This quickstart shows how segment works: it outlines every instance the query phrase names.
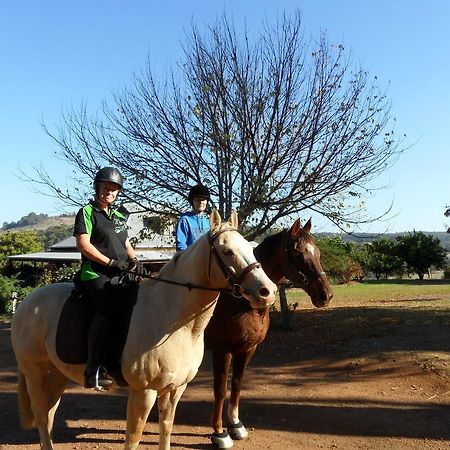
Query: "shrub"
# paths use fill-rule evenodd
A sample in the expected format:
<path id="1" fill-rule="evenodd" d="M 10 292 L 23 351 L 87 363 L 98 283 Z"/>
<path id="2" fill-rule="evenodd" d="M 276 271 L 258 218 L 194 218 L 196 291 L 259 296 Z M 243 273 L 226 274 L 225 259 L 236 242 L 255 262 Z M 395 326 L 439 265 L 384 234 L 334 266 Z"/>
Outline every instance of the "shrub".
<path id="1" fill-rule="evenodd" d="M 17 299 L 19 302 L 24 299 L 33 288 L 24 286 L 23 282 L 19 280 L 14 277 L 7 277 L 0 274 L 0 313 L 11 313 L 13 308 L 12 303 L 12 296 L 13 292 L 17 292 Z"/>
<path id="2" fill-rule="evenodd" d="M 450 266 L 446 266 L 444 269 L 443 276 L 444 279 L 450 279 Z"/>
<path id="3" fill-rule="evenodd" d="M 359 280 L 362 276 L 362 272 L 361 265 L 354 259 L 354 246 L 350 243 L 346 243 L 339 237 L 333 238 L 317 238 L 316 241 L 321 253 L 321 262 L 324 269 L 327 274 L 332 281 L 340 284 L 347 283 L 354 280 Z"/>

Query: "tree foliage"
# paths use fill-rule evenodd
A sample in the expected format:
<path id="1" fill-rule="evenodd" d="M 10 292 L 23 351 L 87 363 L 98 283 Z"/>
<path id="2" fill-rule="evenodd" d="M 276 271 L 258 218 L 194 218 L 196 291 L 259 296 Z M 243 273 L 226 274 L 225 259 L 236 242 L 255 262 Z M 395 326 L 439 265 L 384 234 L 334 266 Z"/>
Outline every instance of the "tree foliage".
<path id="1" fill-rule="evenodd" d="M 34 231 L 8 231 L 4 233 L 0 233 L 0 269 L 3 269 L 6 265 L 8 260 L 7 257 L 11 255 L 29 253 L 41 251 L 43 250 L 43 245 L 36 232 Z"/>
<path id="2" fill-rule="evenodd" d="M 423 279 L 424 275 L 432 265 L 439 269 L 445 267 L 447 263 L 446 254 L 446 250 L 440 245 L 440 240 L 430 235 L 426 235 L 422 232 L 413 232 L 397 238 L 397 254 L 405 263 L 407 270 L 411 273 L 417 273 L 420 279 Z"/>
<path id="3" fill-rule="evenodd" d="M 362 278 L 362 269 L 355 256 L 355 245 L 351 243 L 346 243 L 339 237 L 335 237 L 333 238 L 317 238 L 316 241 L 321 253 L 321 262 L 324 269 L 327 274 L 334 282 L 341 283 L 347 283 L 353 280 L 358 280 Z"/>
<path id="4" fill-rule="evenodd" d="M 17 301 L 23 300 L 28 293 L 33 289 L 31 287 L 27 287 L 23 281 L 19 280 L 15 277 L 7 277 L 0 274 L 0 313 L 8 313 L 12 312 L 12 295 L 14 291 L 17 295 Z"/>
<path id="5" fill-rule="evenodd" d="M 358 252 L 357 257 L 365 273 L 373 273 L 376 279 L 380 279 L 382 275 L 386 278 L 395 274 L 402 275 L 404 262 L 398 257 L 395 241 L 383 238 L 362 245 Z"/>
<path id="6" fill-rule="evenodd" d="M 439 239 L 421 232 L 414 232 L 399 236 L 395 240 L 383 238 L 359 245 L 352 242 L 346 242 L 340 237 L 320 237 L 316 239 L 318 245 L 321 251 L 321 258 L 324 269 L 331 278 L 337 282 L 343 283 L 353 280 L 360 280 L 369 275 L 374 275 L 378 280 L 382 277 L 401 276 L 405 273 L 416 273 L 421 280 L 432 266 L 438 269 L 443 269 L 447 267 L 447 251 L 441 244 Z"/>
<path id="7" fill-rule="evenodd" d="M 369 182 L 394 162 L 400 152 L 390 118 L 390 104 L 375 78 L 353 64 L 351 56 L 342 45 L 331 45 L 324 34 L 313 40 L 307 40 L 302 33 L 300 12 L 291 17 L 284 17 L 274 24 L 267 22 L 259 36 L 254 37 L 246 30 L 240 33 L 225 15 L 203 33 L 193 24 L 183 47 L 184 58 L 165 80 L 156 77 L 149 60 L 141 73 L 137 74 L 129 88 L 115 94 L 113 102 L 104 103 L 96 115 L 89 115 L 86 105 L 63 112 L 60 126 L 54 131 L 46 130 L 58 145 L 58 155 L 75 167 L 75 182 L 73 188 L 56 186 L 44 168 L 39 169 L 36 181 L 65 201 L 80 204 L 85 202 L 86 192 L 80 188 L 79 179 L 90 180 L 99 167 L 106 164 L 118 167 L 126 176 L 125 198 L 136 202 L 154 214 L 177 215 L 186 208 L 185 196 L 191 185 L 202 182 L 210 187 L 213 203 L 226 218 L 232 208 L 238 209 L 240 224 L 251 230 L 248 237 L 252 239 L 270 229 L 276 222 L 307 209 L 318 212 L 337 224 L 362 222 L 370 219 L 362 215 L 361 195 L 368 194 Z"/>
<path id="8" fill-rule="evenodd" d="M 72 236 L 73 230 L 73 226 L 61 225 L 57 225 L 55 226 L 51 226 L 43 230 L 37 230 L 37 235 L 39 239 L 42 243 L 46 251 L 53 245 L 68 237 Z"/>

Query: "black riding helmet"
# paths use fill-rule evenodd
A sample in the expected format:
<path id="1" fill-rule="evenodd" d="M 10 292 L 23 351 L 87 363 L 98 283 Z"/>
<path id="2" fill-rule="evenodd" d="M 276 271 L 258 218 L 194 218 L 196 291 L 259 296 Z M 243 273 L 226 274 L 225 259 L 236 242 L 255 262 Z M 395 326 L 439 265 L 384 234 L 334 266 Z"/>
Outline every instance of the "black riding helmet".
<path id="1" fill-rule="evenodd" d="M 104 167 L 99 170 L 95 176 L 94 181 L 94 186 L 99 182 L 111 182 L 116 184 L 120 186 L 121 190 L 123 186 L 123 177 L 118 169 L 111 167 Z"/>
<path id="2" fill-rule="evenodd" d="M 209 190 L 205 185 L 199 184 L 192 187 L 191 188 L 188 195 L 188 200 L 191 205 L 193 200 L 195 198 L 204 198 L 208 200 L 209 202 L 210 198 L 210 194 Z"/>

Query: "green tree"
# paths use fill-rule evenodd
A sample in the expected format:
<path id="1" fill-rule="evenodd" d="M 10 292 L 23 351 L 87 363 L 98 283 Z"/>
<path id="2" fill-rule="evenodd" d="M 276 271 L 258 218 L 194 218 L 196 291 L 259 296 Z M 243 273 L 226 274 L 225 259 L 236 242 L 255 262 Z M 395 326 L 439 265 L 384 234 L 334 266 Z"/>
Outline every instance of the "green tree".
<path id="1" fill-rule="evenodd" d="M 47 250 L 54 244 L 59 242 L 62 240 L 72 236 L 73 228 L 72 226 L 60 225 L 56 225 L 58 226 L 53 226 L 49 227 L 44 230 L 38 230 L 37 235 L 43 244 L 44 248 Z"/>
<path id="2" fill-rule="evenodd" d="M 390 116 L 390 103 L 375 77 L 354 63 L 349 52 L 341 45 L 330 44 L 323 33 L 317 39 L 306 40 L 301 25 L 301 15 L 298 11 L 293 17 L 284 16 L 275 23 L 265 22 L 260 35 L 237 29 L 225 15 L 203 33 L 194 24 L 184 43 L 184 58 L 166 80 L 158 78 L 152 70 L 150 61 L 134 79 L 130 87 L 116 94 L 112 103 L 105 102 L 96 115 L 90 117 L 86 105 L 66 111 L 56 131 L 46 130 L 59 147 L 58 155 L 77 169 L 76 189 L 63 190 L 53 182 L 53 177 L 41 169 L 35 182 L 45 185 L 67 203 L 80 204 L 85 203 L 86 193 L 80 186 L 90 187 L 92 178 L 100 165 L 116 165 L 126 176 L 125 198 L 135 201 L 151 213 L 158 215 L 178 214 L 186 208 L 185 195 L 191 185 L 202 182 L 210 187 L 213 203 L 226 218 L 233 207 L 239 211 L 239 222 L 249 230 L 249 240 L 261 235 L 284 218 L 295 216 L 306 209 L 315 211 L 340 225 L 368 220 L 361 197 L 368 193 L 370 182 L 395 162 L 400 152 Z"/>
<path id="3" fill-rule="evenodd" d="M 360 279 L 362 275 L 362 270 L 360 264 L 354 259 L 355 251 L 354 244 L 349 242 L 345 243 L 341 237 L 328 238 L 330 237 L 320 237 L 315 240 L 321 252 L 321 262 L 324 269 L 328 276 L 334 281 L 338 283 L 346 283 L 353 280 Z"/>
<path id="4" fill-rule="evenodd" d="M 362 266 L 365 273 L 372 272 L 377 279 L 379 279 L 383 276 L 388 279 L 388 276 L 396 274 L 401 275 L 403 270 L 403 261 L 397 256 L 396 243 L 388 239 L 383 238 L 378 240 L 374 240 L 368 243 L 363 244 L 358 254 L 358 259 Z"/>
<path id="5" fill-rule="evenodd" d="M 419 279 L 423 279 L 424 275 L 432 265 L 438 269 L 446 267 L 446 250 L 442 247 L 438 238 L 435 238 L 431 235 L 426 235 L 422 232 L 413 232 L 397 238 L 397 254 L 405 262 L 408 272 L 413 273 L 417 273 Z"/>
<path id="6" fill-rule="evenodd" d="M 0 233 L 0 269 L 3 269 L 6 265 L 8 260 L 8 256 L 18 254 L 28 253 L 42 251 L 44 246 L 35 231 L 8 231 L 4 233 Z"/>

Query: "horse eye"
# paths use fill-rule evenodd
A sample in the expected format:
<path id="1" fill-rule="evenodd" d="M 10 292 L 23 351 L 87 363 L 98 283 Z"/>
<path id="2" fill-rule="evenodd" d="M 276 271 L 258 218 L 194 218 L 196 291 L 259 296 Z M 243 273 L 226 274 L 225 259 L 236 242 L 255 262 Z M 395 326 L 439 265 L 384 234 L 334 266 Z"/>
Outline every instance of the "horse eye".
<path id="1" fill-rule="evenodd" d="M 227 248 L 228 249 L 224 249 L 223 254 L 226 256 L 232 256 L 234 253 L 231 249 Z"/>

